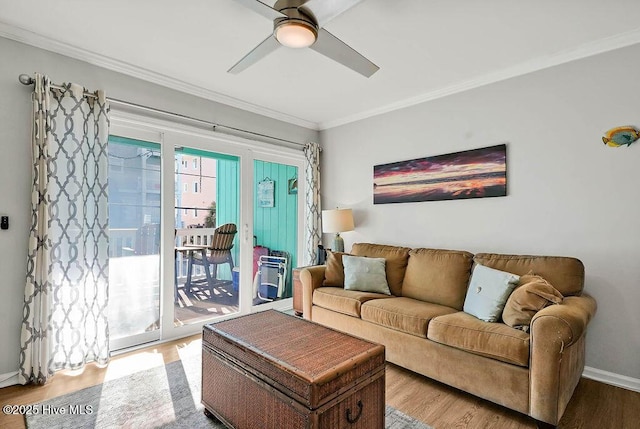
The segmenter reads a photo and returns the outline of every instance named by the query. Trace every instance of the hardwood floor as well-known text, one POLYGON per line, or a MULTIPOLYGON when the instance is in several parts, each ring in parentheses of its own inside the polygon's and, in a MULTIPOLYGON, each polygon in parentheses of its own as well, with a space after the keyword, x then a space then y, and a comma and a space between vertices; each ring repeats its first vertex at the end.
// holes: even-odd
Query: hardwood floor
MULTIPOLYGON (((438 429, 469 428, 532 429, 536 427, 535 422, 526 416, 388 363, 386 377, 386 402, 401 411, 438 429)), ((67 371, 60 372, 46 386, 11 386, 0 390, 0 405, 23 405, 35 403, 98 384, 120 376, 178 360, 183 348, 201 348, 200 334, 191 337, 146 348, 114 357, 107 367, 101 368, 96 365, 88 365, 80 375, 67 371)), ((565 429, 634 429, 640 427, 640 393, 630 391, 582 378, 558 428, 565 429)), ((0 414, 0 428, 25 428, 23 416, 0 414)))
MULTIPOLYGON (((436 429, 467 428, 536 429, 535 421, 527 416, 424 377, 392 364, 387 364, 386 381, 386 402, 407 414, 430 425, 436 429)), ((587 379, 582 377, 558 427, 562 429, 630 429, 640 428, 640 393, 635 392, 587 379)))
MULTIPOLYGON (((124 375, 166 364, 180 359, 180 350, 186 347, 194 347, 201 348, 201 334, 134 351, 113 357, 107 367, 100 367, 94 364, 86 365, 85 369, 79 374, 72 371, 62 371, 56 374, 49 383, 43 386, 12 386, 0 389, 0 405, 23 405, 41 402, 62 395, 96 385, 124 375)), ((0 413, 0 428, 25 428, 23 416, 0 413)))

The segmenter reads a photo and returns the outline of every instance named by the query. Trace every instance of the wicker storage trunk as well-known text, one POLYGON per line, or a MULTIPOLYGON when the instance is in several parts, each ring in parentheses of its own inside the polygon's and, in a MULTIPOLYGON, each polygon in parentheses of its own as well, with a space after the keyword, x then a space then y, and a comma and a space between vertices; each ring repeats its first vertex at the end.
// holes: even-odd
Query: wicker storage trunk
POLYGON ((384 425, 384 347, 277 311, 271 310, 205 326, 203 330, 202 401, 206 410, 231 428, 242 429, 292 428, 337 429, 382 429, 384 425))

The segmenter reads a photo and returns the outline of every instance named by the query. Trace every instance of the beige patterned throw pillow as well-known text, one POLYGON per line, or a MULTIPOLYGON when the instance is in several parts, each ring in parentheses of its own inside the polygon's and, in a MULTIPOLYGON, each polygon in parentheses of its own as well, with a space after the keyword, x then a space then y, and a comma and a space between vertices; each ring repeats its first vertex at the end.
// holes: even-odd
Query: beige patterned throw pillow
POLYGON ((549 305, 554 304, 560 304, 563 299, 563 295, 553 287, 550 283, 540 276, 530 273, 520 278, 520 284, 512 293, 506 303, 502 316, 504 323, 512 327, 528 332, 531 321, 534 315, 539 311, 549 305))

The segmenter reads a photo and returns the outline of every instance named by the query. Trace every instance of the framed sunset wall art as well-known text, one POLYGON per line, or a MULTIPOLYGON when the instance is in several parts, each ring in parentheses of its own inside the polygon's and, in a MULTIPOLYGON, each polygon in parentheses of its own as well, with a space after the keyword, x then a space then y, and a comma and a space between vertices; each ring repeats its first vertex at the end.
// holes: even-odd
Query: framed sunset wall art
POLYGON ((448 200, 506 196, 506 144, 429 157, 374 166, 374 181, 373 186, 374 204, 448 200))

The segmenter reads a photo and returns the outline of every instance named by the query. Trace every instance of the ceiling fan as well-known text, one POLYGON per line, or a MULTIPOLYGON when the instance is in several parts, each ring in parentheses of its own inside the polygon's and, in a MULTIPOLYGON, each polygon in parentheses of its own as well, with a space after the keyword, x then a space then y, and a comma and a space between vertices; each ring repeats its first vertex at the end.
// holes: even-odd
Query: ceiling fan
POLYGON ((380 68, 329 32, 323 28, 331 20, 355 5, 362 0, 276 0, 271 6, 262 1, 256 0, 235 0, 248 8, 273 21, 274 30, 272 34, 228 70, 229 73, 236 74, 244 70, 281 46, 296 48, 303 48, 307 47, 367 77, 372 75, 380 68))

